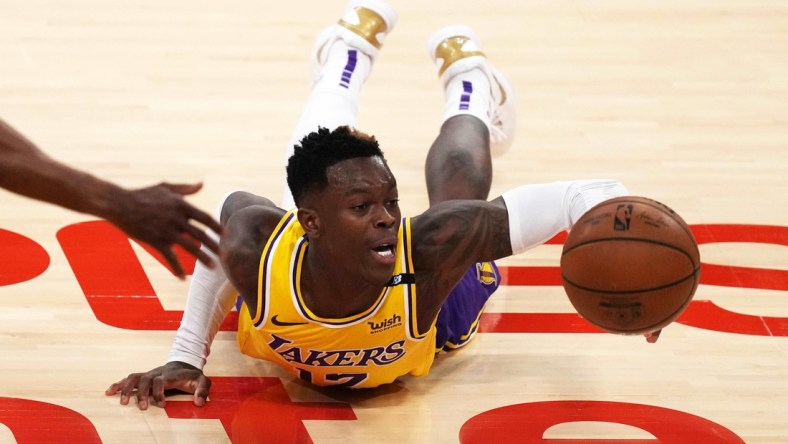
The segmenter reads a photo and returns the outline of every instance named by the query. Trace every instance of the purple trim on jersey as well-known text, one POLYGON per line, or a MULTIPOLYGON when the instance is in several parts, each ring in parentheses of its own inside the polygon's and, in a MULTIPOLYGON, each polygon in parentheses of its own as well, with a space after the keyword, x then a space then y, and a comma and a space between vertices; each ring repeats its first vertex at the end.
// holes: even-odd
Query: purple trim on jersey
MULTIPOLYGON (((300 283, 297 279, 298 273, 301 268, 301 261, 299 260, 302 256, 302 250, 304 250, 308 244, 306 240, 306 235, 299 240, 299 241, 296 247, 295 254, 293 255, 294 261, 291 265, 291 287, 296 294, 296 300, 300 307, 301 304, 301 299, 298 291, 300 283)), ((306 313, 305 307, 301 306, 301 312, 306 313)))
MULTIPOLYGON (((407 322, 410 338, 417 339, 424 336, 418 334, 416 322, 412 321, 417 318, 413 305, 414 299, 413 290, 415 287, 415 282, 412 284, 406 284, 404 287, 404 292, 406 308, 408 315, 408 322, 407 322)), ((410 255, 408 231, 410 227, 408 219, 403 217, 401 222, 402 238, 402 246, 403 250, 402 255, 404 261, 403 272, 406 273, 413 273, 408 257, 410 255)))
POLYGON ((473 87, 472 82, 468 81, 462 81, 464 93, 461 96, 460 101, 459 110, 469 110, 471 96, 473 91, 473 87))
POLYGON ((350 84, 351 79, 356 67, 357 63, 357 50, 351 48, 348 52, 348 59, 345 67, 342 73, 341 78, 339 85, 341 87, 348 89, 350 84))
POLYGON ((267 289, 268 275, 267 271, 269 260, 276 247, 277 242, 287 227, 288 227, 296 214, 291 212, 287 217, 284 223, 280 226, 279 230, 273 233, 268 244, 270 247, 266 252, 261 264, 263 268, 262 279, 259 290, 260 296, 258 300, 258 304, 264 304, 259 307, 261 314, 260 318, 254 325, 259 328, 265 320, 267 315, 265 312, 265 305, 262 300, 267 296, 267 289))
MULTIPOLYGON (((317 323, 334 326, 341 326, 354 324, 363 321, 376 313, 378 309, 382 306, 388 295, 390 287, 385 287, 375 305, 370 309, 368 313, 362 316, 354 317, 348 320, 318 319, 314 317, 310 316, 310 312, 304 304, 303 298, 299 291, 300 287, 297 281, 298 272, 299 268, 303 268, 303 261, 298 261, 302 256, 302 250, 308 249, 308 243, 305 235, 297 246, 294 256, 296 262, 292 264, 291 275, 291 287, 295 295, 295 301, 298 310, 304 318, 317 323)), ((306 254, 304 250, 303 254, 306 254)))

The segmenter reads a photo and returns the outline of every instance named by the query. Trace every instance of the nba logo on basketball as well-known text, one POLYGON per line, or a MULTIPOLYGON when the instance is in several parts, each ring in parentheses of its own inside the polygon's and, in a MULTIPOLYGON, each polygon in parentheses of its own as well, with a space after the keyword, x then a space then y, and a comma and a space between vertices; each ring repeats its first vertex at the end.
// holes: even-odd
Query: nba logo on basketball
POLYGON ((621 204, 617 206, 614 222, 614 231, 625 231, 629 230, 632 211, 633 205, 629 204, 621 204))

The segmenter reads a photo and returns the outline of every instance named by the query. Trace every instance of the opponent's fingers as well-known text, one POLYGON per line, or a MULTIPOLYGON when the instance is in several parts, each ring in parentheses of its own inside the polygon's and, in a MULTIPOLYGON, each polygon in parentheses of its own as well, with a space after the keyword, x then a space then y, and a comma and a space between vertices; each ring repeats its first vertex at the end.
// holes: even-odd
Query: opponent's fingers
POLYGON ((197 208, 187 204, 189 207, 190 212, 189 217, 199 222, 214 231, 215 233, 220 234, 222 233, 223 229, 222 225, 211 216, 207 213, 197 208))
POLYGON ((198 244, 195 244, 193 240, 182 237, 175 242, 179 245, 191 255, 204 264, 208 267, 213 269, 215 266, 214 260, 209 256, 207 252, 203 251, 198 244))
POLYGON ((196 226, 189 224, 183 228, 193 239, 199 241, 206 247, 213 252, 218 254, 219 250, 219 245, 216 239, 203 230, 196 226))
POLYGON ((192 184, 174 184, 165 182, 160 184, 162 186, 178 194, 182 195, 186 195, 193 194, 197 192, 202 188, 203 184, 200 182, 192 184))
POLYGON ((187 252, 196 257, 200 251, 201 244, 198 240, 202 241, 201 237, 207 237, 201 229, 191 224, 186 224, 181 229, 181 234, 174 241, 183 247, 187 252))
MULTIPOLYGON (((171 267, 175 275, 180 279, 185 279, 185 274, 183 269, 171 247, 168 245, 166 246, 154 246, 162 255, 167 262, 171 267)), ((180 243, 178 240, 176 243, 180 243)))

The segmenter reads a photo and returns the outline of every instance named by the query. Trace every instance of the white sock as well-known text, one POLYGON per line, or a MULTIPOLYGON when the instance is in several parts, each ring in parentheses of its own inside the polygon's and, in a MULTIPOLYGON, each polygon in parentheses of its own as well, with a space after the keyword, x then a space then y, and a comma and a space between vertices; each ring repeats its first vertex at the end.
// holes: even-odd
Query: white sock
POLYGON ((446 101, 444 111, 443 122, 456 115, 472 115, 483 121, 490 128, 490 117, 489 113, 491 108, 492 95, 489 77, 480 69, 476 68, 459 74, 453 77, 447 84, 445 93, 446 101))
MULTIPOLYGON (((320 76, 314 85, 298 123, 292 134, 286 153, 285 162, 292 155, 294 145, 300 142, 303 137, 322 126, 331 130, 341 126, 355 127, 357 123, 359 98, 361 89, 371 70, 372 61, 370 57, 359 50, 349 46, 343 40, 336 40, 331 46, 320 76)), ((289 190, 286 186, 282 202, 282 208, 289 209, 295 206, 289 190)))

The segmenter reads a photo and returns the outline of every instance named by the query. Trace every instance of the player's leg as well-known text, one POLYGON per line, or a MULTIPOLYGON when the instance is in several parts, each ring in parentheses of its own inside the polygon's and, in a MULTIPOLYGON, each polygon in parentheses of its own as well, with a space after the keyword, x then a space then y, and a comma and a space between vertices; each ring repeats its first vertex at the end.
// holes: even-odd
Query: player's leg
POLYGON ((478 39, 469 27, 461 25, 452 25, 439 30, 432 35, 428 43, 431 58, 438 65, 440 78, 445 88, 446 101, 441 129, 428 154, 425 169, 430 205, 449 199, 487 199, 492 179, 491 151, 495 154, 503 153, 512 142, 516 117, 513 91, 505 77, 493 67, 481 51, 478 39))
MULTIPOLYGON (((292 155, 293 147, 306 135, 322 126, 332 130, 340 126, 356 127, 360 91, 369 74, 385 38, 397 23, 397 13, 391 6, 381 0, 351 0, 340 20, 319 33, 315 41, 311 62, 313 87, 304 109, 289 142, 286 158, 292 155)), ((293 199, 286 189, 282 207, 287 208, 293 207, 293 199)))
MULTIPOLYGON (((435 32, 429 41, 430 56, 438 65, 440 77, 445 89, 446 101, 441 129, 428 154, 425 169, 430 205, 450 199, 487 199, 492 179, 491 153, 501 154, 511 144, 515 121, 515 98, 507 80, 493 68, 481 50, 476 36, 470 28, 460 25, 453 25, 435 32)), ((488 262, 473 265, 446 298, 436 321, 436 349, 448 351, 464 346, 476 333, 480 317, 489 298, 499 285, 500 277, 496 265, 488 262)))

